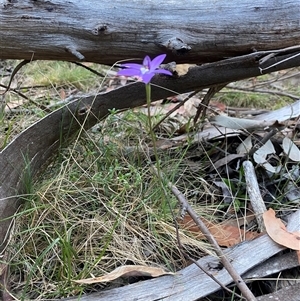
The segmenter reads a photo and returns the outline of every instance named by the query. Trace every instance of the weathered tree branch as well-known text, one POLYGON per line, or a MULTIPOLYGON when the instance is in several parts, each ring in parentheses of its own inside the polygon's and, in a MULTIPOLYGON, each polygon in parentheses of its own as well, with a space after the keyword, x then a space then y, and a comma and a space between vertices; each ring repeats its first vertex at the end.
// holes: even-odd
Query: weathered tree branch
MULTIPOLYGON (((92 294, 87 296, 82 296, 80 301, 94 301, 98 300, 107 301, 113 301, 122 299, 122 301, 140 300, 141 301, 166 300, 171 301, 196 300, 220 289, 219 285, 198 268, 194 263, 179 272, 174 276, 164 276, 159 278, 143 281, 126 286, 92 294)), ((284 247, 280 246, 273 241, 267 234, 252 241, 247 241, 225 251, 226 255, 231 259, 231 263, 240 275, 244 273, 284 249, 284 247), (255 256, 252 255, 255 251, 255 256)), ((214 271, 210 270, 219 281, 225 285, 229 284, 233 281, 224 267, 223 269, 214 271)), ((300 230, 300 212, 299 210, 290 216, 288 227, 289 231, 300 230)), ((218 262, 217 257, 207 256, 198 260, 198 263, 209 270, 209 266, 216 266, 218 262)), ((75 298, 70 298, 69 301, 73 301, 78 300, 75 298)))
MULTIPOLYGON (((299 47, 292 47, 300 44, 300 0, 290 1, 260 0, 254 1, 242 0, 237 3, 233 1, 188 0, 184 2, 169 0, 143 1, 133 0, 126 2, 122 1, 62 0, 37 1, 27 0, 0 0, 0 59, 7 59, 89 61, 105 64, 112 64, 121 59, 166 53, 168 61, 179 63, 212 63, 194 67, 185 76, 169 78, 157 76, 153 81, 152 94, 153 101, 176 94, 214 86, 300 65, 299 47), (268 51, 290 47, 281 51, 268 51)), ((107 115, 110 109, 126 109, 145 104, 144 84, 134 83, 110 92, 79 99, 48 115, 15 138, 0 154, 0 220, 0 253, 5 247, 9 224, 21 201, 20 195, 25 191, 25 180, 29 173, 33 177, 42 171, 59 151, 61 146, 69 143, 82 126, 88 129, 107 115)), ((199 283, 198 268, 173 281, 164 283, 158 298, 152 295, 143 295, 141 300, 150 300, 172 296, 173 300, 183 300, 187 292, 182 290, 180 284, 184 284, 184 277, 191 279, 193 292, 188 292, 197 299, 200 295, 195 295, 202 287, 195 288, 199 283), (190 276, 197 270, 194 278, 190 276)), ((117 300, 121 291, 132 301, 132 287, 110 292, 107 300, 117 300)), ((229 283, 230 279, 222 276, 220 280, 229 283)), ((216 283, 212 283, 211 289, 217 289, 216 283)), ((268 246, 273 247, 273 243, 268 240, 268 246)), ((275 248, 269 255, 280 250, 275 248)), ((265 247, 265 241, 261 241, 261 246, 265 247)), ((266 259, 258 256, 257 261, 266 259)), ((242 273, 247 269, 237 271, 242 273)), ((139 286, 146 292, 145 287, 139 286)), ((140 291, 135 293, 139 297, 140 291)))
POLYGON ((300 44, 300 0, 289 1, 285 0, 275 1, 256 0, 255 2, 247 0, 233 1, 220 0, 216 1, 204 0, 200 1, 196 0, 179 1, 169 0, 142 1, 136 0, 104 0, 100 1, 86 0, 53 0, 45 1, 17 0, 13 1, 3 0, 0 4, 0 58, 4 59, 53 60, 79 61, 83 60, 105 64, 112 64, 119 60, 135 57, 143 58, 145 54, 153 55, 161 53, 167 53, 167 60, 182 63, 199 63, 210 62, 258 51, 282 48, 300 44))

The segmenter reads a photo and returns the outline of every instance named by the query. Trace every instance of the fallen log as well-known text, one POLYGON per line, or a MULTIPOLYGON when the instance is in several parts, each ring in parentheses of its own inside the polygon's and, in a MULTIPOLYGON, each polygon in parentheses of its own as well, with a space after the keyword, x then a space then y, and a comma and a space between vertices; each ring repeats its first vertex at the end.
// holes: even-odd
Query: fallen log
POLYGON ((146 53, 151 56, 166 52, 168 61, 174 60, 178 63, 205 63, 259 51, 288 47, 300 44, 300 0, 288 1, 281 0, 274 1, 256 0, 255 2, 247 0, 233 1, 188 0, 183 2, 170 0, 141 1, 137 0, 104 0, 100 1, 86 0, 54 0, 42 1, 20 0, 2 0, 0 4, 0 59, 53 60, 80 61, 87 61, 105 64, 113 64, 119 60, 140 57, 144 57, 146 53))
MULTIPOLYGON (((25 191, 26 185, 25 179, 29 177, 35 177, 44 170, 59 151, 61 146, 71 142, 73 138, 82 127, 88 129, 108 114, 110 109, 122 110, 139 106, 145 103, 144 85, 140 83, 133 83, 110 92, 100 94, 95 96, 83 97, 50 114, 30 127, 13 140, 0 154, 0 252, 4 251, 9 234, 9 228, 12 218, 22 201, 22 195, 25 191)), ((299 47, 288 47, 288 48, 276 51, 261 51, 249 53, 249 49, 241 51, 249 54, 191 68, 186 75, 179 77, 174 73, 174 78, 156 77, 153 82, 152 95, 152 102, 175 94, 188 92, 255 76, 300 65, 299 47), (157 86, 168 88, 165 90, 157 86)), ((174 58, 179 62, 193 61, 202 62, 207 59, 200 60, 197 54, 194 58, 189 56, 178 57, 173 48, 168 56, 169 60, 174 58)), ((76 53, 72 49, 65 55, 59 56, 50 52, 48 59, 56 59, 61 58, 69 60, 76 60, 76 53)), ((34 59, 46 57, 35 55, 41 50, 32 52, 25 50, 26 55, 18 53, 18 57, 28 59, 34 52, 34 59)), ((219 53, 215 56, 208 56, 208 60, 221 59, 224 55, 219 53)), ((2 38, 0 45, 0 57, 6 57, 6 53, 1 48, 2 38)), ((97 61, 94 56, 86 55, 85 59, 97 61)), ((111 63, 116 58, 112 56, 104 62, 111 63)), ((161 47, 155 47, 152 51, 156 53, 161 47)), ((230 51, 226 55, 231 56, 234 54, 230 51)), ((282 42, 281 46, 291 46, 282 42)), ((230 283, 227 277, 224 283, 230 283)))

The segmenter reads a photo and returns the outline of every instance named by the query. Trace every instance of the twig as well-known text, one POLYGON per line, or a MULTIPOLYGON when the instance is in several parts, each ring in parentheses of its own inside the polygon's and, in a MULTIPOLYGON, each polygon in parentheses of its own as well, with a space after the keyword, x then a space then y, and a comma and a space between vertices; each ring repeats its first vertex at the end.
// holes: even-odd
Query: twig
MULTIPOLYGON (((276 73, 274 78, 268 79, 264 81, 257 82, 255 83, 255 87, 260 87, 269 85, 272 87, 275 82, 283 81, 289 79, 293 77, 295 77, 300 74, 300 72, 295 72, 294 68, 293 70, 292 68, 293 72, 294 73, 291 73, 291 69, 287 70, 284 71, 286 71, 284 75, 280 74, 280 75, 277 74, 276 73)), ((274 87, 278 89, 276 86, 274 87)))
POLYGON ((32 61, 30 60, 24 60, 18 64, 14 69, 11 75, 10 80, 7 87, 6 86, 6 90, 2 93, 0 95, 2 95, 6 94, 6 93, 10 88, 12 81, 14 77, 21 68, 30 62, 32 61))
POLYGON ((264 232, 265 230, 264 222, 263 221, 262 214, 267 210, 264 202, 261 196, 257 179, 253 165, 251 161, 247 160, 243 162, 243 165, 245 176, 247 191, 249 195, 250 201, 258 223, 258 228, 260 232, 264 232))
POLYGON ((194 118, 194 123, 195 125, 202 112, 202 116, 205 116, 207 107, 209 103, 209 102, 213 96, 227 85, 227 83, 219 85, 211 87, 210 87, 208 91, 205 95, 202 101, 199 105, 197 109, 197 111, 194 118))
POLYGON ((272 137, 278 132, 278 129, 276 128, 272 128, 269 132, 268 131, 262 139, 262 140, 255 144, 249 151, 247 156, 252 157, 257 150, 262 146, 272 137))
MULTIPOLYGON (((265 68, 259 67, 259 69, 261 73, 262 74, 264 73, 262 72, 268 69, 272 68, 289 60, 296 58, 298 56, 300 56, 300 53, 297 53, 287 58, 273 64, 265 68)), ((262 59, 261 62, 262 63, 263 63, 262 59)))
POLYGON ((181 252, 184 257, 192 262, 203 272, 214 281, 218 284, 220 285, 220 287, 232 294, 240 298, 244 298, 243 297, 235 292, 228 288, 224 285, 215 277, 210 273, 203 268, 196 260, 191 257, 185 252, 182 244, 181 243, 179 232, 178 224, 175 218, 174 220, 176 232, 176 236, 180 252, 181 252))
POLYGON ((73 61, 75 62, 70 62, 72 63, 83 68, 84 68, 89 71, 99 76, 99 77, 103 77, 103 79, 106 75, 107 74, 103 74, 85 65, 81 63, 77 62, 73 61))
POLYGON ((168 112, 159 122, 154 125, 156 126, 153 126, 153 129, 155 129, 167 118, 174 112, 182 106, 190 99, 195 95, 201 91, 201 88, 200 90, 196 90, 188 95, 186 98, 173 108, 169 111, 168 112))
POLYGON ((0 264, 0 289, 1 287, 0 299, 2 296, 2 299, 0 300, 6 301, 10 301, 15 300, 11 295, 9 292, 10 286, 8 282, 9 276, 9 266, 7 258, 7 253, 4 253, 4 255, 0 257, 2 262, 4 262, 0 264))
POLYGON ((67 52, 71 53, 73 55, 78 59, 82 61, 83 60, 85 59, 84 55, 77 50, 74 46, 68 46, 65 48, 67 52))
POLYGON ((262 89, 250 88, 242 88, 230 86, 226 87, 229 89, 235 90, 242 91, 250 93, 256 93, 269 94, 283 96, 288 97, 295 101, 299 99, 299 96, 284 92, 278 91, 266 90, 262 89))
MULTIPOLYGON (((246 299, 248 301, 258 301, 249 289, 240 275, 236 271, 228 259, 225 255, 215 239, 206 226, 192 208, 182 193, 178 190, 176 186, 169 181, 168 186, 171 190, 184 209, 190 216, 196 224, 201 231, 205 237, 214 248, 215 252, 219 257, 221 262, 236 284, 246 299)), ((156 174, 158 174, 157 170, 153 167, 156 174)))
POLYGON ((12 91, 31 103, 32 103, 42 110, 43 110, 48 113, 51 113, 52 111, 52 110, 42 104, 39 103, 29 98, 24 94, 20 92, 15 89, 10 89, 9 86, 6 86, 2 84, 0 84, 0 86, 6 88, 6 91, 2 94, 5 94, 8 90, 12 91))

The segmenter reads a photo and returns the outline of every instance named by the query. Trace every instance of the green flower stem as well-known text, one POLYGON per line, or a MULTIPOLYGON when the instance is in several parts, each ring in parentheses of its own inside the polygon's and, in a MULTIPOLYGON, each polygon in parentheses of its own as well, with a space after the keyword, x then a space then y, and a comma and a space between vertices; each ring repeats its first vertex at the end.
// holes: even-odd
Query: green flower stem
POLYGON ((151 117, 151 87, 150 83, 149 83, 145 85, 146 91, 147 108, 148 118, 148 122, 149 130, 151 137, 151 138, 153 145, 154 152, 155 158, 156 161, 158 166, 157 165, 158 170, 160 170, 159 167, 158 155, 157 151, 156 142, 156 137, 154 132, 153 129, 151 117))
POLYGON ((157 150, 156 141, 156 137, 154 132, 153 129, 151 117, 151 87, 150 83, 149 83, 145 85, 146 89, 147 110, 148 116, 148 122, 150 134, 153 145, 154 154, 156 162, 156 168, 157 172, 155 172, 162 190, 165 196, 165 199, 163 200, 162 207, 163 209, 165 206, 165 202, 166 202, 169 208, 173 218, 174 220, 175 218, 170 201, 169 196, 166 190, 166 185, 164 185, 164 182, 161 171, 159 158, 157 150))
POLYGON ((158 171, 159 182, 160 182, 163 187, 162 180, 160 174, 160 164, 157 149, 156 142, 156 138, 155 134, 153 130, 151 115, 151 87, 150 83, 149 83, 145 85, 146 91, 147 108, 148 118, 148 122, 149 130, 151 138, 153 145, 154 154, 156 162, 156 167, 158 171))
MULTIPOLYGON (((151 118, 151 87, 150 83, 149 83, 145 85, 146 91, 147 110, 148 116, 148 121, 149 129, 151 136, 152 139, 153 137, 152 123, 151 118)), ((155 139, 155 136, 154 137, 155 139)), ((153 142, 154 144, 154 141, 153 142)))

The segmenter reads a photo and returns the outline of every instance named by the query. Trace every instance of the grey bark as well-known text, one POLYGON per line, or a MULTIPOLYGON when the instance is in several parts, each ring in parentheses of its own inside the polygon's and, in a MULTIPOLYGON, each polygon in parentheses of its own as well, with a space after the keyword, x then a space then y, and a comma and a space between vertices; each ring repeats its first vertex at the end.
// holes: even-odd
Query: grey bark
POLYGON ((253 1, 247 0, 233 1, 219 0, 215 1, 205 0, 189 0, 185 1, 167 0, 154 0, 150 1, 132 0, 103 0, 99 1, 89 0, 40 0, 36 1, 28 0, 0 0, 0 59, 37 59, 77 61, 83 60, 105 64, 112 64, 119 60, 135 57, 141 58, 146 54, 153 55, 161 53, 167 53, 167 60, 179 63, 201 63, 214 61, 258 51, 283 48, 300 44, 300 0, 259 0, 253 1))
POLYGON ((275 300, 294 301, 300 301, 300 283, 299 283, 283 288, 278 291, 274 293, 268 294, 257 298, 257 301, 266 301, 275 300))
MULTIPOLYGON (((79 61, 83 60, 106 64, 112 64, 121 59, 136 57, 141 58, 146 54, 153 56, 162 53, 167 53, 167 61, 175 61, 179 63, 197 63, 214 62, 190 69, 185 76, 169 78, 156 76, 152 83, 165 87, 170 90, 160 89, 154 86, 152 92, 152 101, 173 95, 171 90, 182 93, 255 76, 300 65, 299 47, 276 52, 266 51, 300 45, 300 0, 292 1, 261 1, 225 1, 191 0, 182 2, 173 0, 158 1, 143 1, 133 0, 126 2, 118 0, 114 1, 71 0, 67 1, 57 0, 22 0, 6 1, 0 0, 0 59, 41 59, 79 61)), ((125 109, 145 104, 144 84, 138 83, 126 86, 110 92, 79 99, 50 114, 23 132, 0 153, 0 220, 0 252, 4 250, 10 222, 22 199, 26 184, 24 180, 30 174, 33 178, 43 171, 62 145, 69 143, 82 125, 87 129, 106 116, 110 108, 125 109)), ((139 300, 152 300, 145 298, 139 300)))
MULTIPOLYGON (((166 276, 136 283, 119 288, 112 289, 108 291, 104 291, 81 297, 80 301, 94 301, 98 300, 109 301, 121 300, 126 301, 138 300, 143 301, 163 300, 174 301, 191 301, 196 300, 220 289, 219 285, 198 268, 194 263, 179 272, 174 276, 166 276)), ((252 268, 263 262, 267 259, 283 250, 285 248, 275 243, 267 234, 252 241, 247 241, 225 251, 225 255, 230 258, 233 266, 241 275, 252 268)), ((215 266, 219 263, 217 257, 207 256, 197 261, 206 270, 211 273, 222 283, 226 285, 232 282, 232 279, 224 267, 221 271, 209 269, 210 266, 215 266)), ((288 227, 288 231, 300 230, 300 212, 299 210, 290 217, 288 227)), ((75 298, 69 298, 68 301, 73 301, 78 300, 75 298)), ((267 299, 261 299, 264 301, 267 299)))

